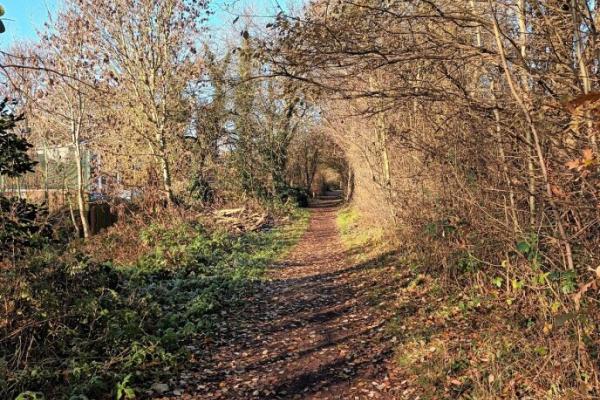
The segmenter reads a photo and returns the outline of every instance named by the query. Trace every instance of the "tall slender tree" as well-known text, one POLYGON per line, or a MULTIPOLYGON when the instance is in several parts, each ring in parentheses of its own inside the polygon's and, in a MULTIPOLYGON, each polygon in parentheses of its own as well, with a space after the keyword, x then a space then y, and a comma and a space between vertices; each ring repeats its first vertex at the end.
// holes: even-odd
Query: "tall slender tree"
POLYGON ((115 110, 123 114, 134 134, 142 139, 157 162, 161 175, 163 193, 169 202, 174 202, 173 169, 176 164, 172 161, 175 156, 172 147, 184 135, 188 120, 175 117, 187 109, 185 95, 191 84, 201 76, 203 65, 197 49, 203 28, 208 3, 203 0, 85 0, 73 2, 73 6, 79 11, 96 38, 97 59, 102 61, 105 73, 112 81, 115 110))

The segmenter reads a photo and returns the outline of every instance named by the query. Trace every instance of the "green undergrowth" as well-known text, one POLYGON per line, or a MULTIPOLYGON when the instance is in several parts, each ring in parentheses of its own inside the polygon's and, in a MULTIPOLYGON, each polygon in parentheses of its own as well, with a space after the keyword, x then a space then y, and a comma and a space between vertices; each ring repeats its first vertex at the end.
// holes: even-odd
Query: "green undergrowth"
POLYGON ((220 230, 208 231, 203 226, 189 222, 175 226, 149 225, 139 233, 141 241, 151 249, 131 265, 119 265, 109 262, 97 262, 76 248, 65 254, 49 250, 33 255, 23 267, 2 273, 0 293, 4 316, 0 322, 0 398, 13 399, 21 392, 22 398, 79 399, 129 398, 134 395, 133 387, 143 388, 162 374, 171 374, 187 357, 185 345, 203 343, 253 288, 252 282, 262 278, 266 267, 284 255, 302 235, 307 226, 308 211, 295 211, 289 222, 269 231, 232 235, 220 230))

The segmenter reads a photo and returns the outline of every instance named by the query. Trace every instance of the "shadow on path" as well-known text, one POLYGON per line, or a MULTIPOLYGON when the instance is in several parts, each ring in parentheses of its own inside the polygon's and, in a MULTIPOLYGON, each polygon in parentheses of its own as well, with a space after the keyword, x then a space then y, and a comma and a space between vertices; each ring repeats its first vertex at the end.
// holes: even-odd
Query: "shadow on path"
POLYGON ((385 322, 388 317, 385 304, 393 296, 386 281, 388 274, 373 266, 379 264, 378 259, 355 265, 349 264, 348 257, 340 240, 335 221, 339 197, 328 196, 313 203, 310 225, 304 237, 285 261, 272 267, 269 281, 261 283, 240 313, 232 316, 232 328, 222 333, 219 338, 184 377, 187 386, 181 399, 388 399, 399 398, 388 377, 386 365, 392 356, 392 345, 385 333, 385 322))

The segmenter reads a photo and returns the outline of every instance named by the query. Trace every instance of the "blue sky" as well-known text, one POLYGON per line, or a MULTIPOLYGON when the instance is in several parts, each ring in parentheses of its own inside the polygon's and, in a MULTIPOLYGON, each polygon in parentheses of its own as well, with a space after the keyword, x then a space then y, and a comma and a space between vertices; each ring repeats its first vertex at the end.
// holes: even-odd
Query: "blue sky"
POLYGON ((36 36, 36 29, 43 29, 43 25, 47 18, 49 9, 55 9, 60 2, 59 0, 0 0, 0 4, 4 6, 6 12, 3 18, 7 31, 0 38, 0 47, 5 48, 17 40, 34 40, 36 36))
MULTIPOLYGON (((0 0, 0 4, 5 7, 6 13, 4 17, 7 32, 0 36, 0 49, 8 49, 15 41, 26 40, 36 40, 36 30, 43 30, 43 25, 48 16, 48 12, 53 12, 62 4, 62 0, 0 0)), ((227 30, 231 25, 233 18, 245 10, 252 10, 252 14, 259 15, 256 22, 260 23, 272 16, 278 3, 284 6, 288 4, 301 5, 304 0, 214 0, 211 6, 215 13, 210 22, 213 33, 217 35, 227 30)))

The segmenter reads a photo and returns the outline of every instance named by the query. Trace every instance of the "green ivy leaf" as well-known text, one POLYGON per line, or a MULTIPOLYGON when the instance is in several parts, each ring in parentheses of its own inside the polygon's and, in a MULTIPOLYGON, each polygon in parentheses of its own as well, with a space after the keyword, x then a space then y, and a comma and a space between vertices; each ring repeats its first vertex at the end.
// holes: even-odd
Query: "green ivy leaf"
POLYGON ((493 278, 492 282, 496 287, 500 288, 502 285, 504 281, 505 280, 501 277, 496 277, 494 278, 493 278))
POLYGON ((517 250, 521 253, 525 255, 529 253, 531 250, 531 246, 528 242, 522 241, 518 243, 517 244, 517 250))

